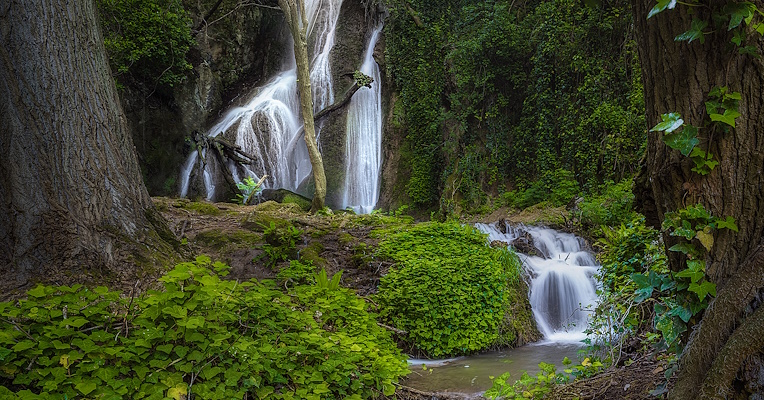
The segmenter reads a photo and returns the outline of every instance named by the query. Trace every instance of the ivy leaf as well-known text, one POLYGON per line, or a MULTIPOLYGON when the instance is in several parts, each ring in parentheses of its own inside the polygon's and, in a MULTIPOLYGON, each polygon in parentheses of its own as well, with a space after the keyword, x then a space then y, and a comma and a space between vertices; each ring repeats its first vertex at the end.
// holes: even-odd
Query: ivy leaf
POLYGON ((690 29, 682 34, 676 36, 674 40, 677 41, 687 41, 689 43, 698 38, 701 44, 705 41, 703 30, 707 27, 708 23, 707 21, 696 19, 698 18, 693 18, 690 29))
POLYGON ((694 253, 696 249, 695 249, 694 245, 693 245, 689 243, 679 243, 669 248, 669 251, 680 252, 684 254, 689 254, 694 253))
POLYGON ((79 383, 74 387, 78 390, 85 395, 89 394, 91 392, 96 389, 97 386, 95 382, 91 381, 84 381, 79 383))
POLYGON ((713 113, 709 115, 712 121, 717 122, 723 122, 735 128, 735 119, 741 115, 737 110, 726 109, 724 114, 713 113))
POLYGON ((696 236, 701 243, 706 249, 708 251, 710 251, 713 245, 714 241, 713 235, 704 231, 697 231, 696 236))
POLYGON ((648 14, 647 19, 648 19, 661 12, 668 8, 669 9, 673 9, 676 5, 676 0, 658 0, 657 4, 651 10, 648 14))
POLYGON ((698 129, 692 125, 687 125, 680 132, 674 133, 668 133, 663 136, 662 139, 668 146, 681 152, 684 156, 688 156, 693 149, 699 142, 697 137, 698 129))
POLYGON ((688 290, 697 294, 699 299, 702 301, 709 294, 715 297, 716 293, 716 285, 711 282, 705 281, 701 283, 691 283, 688 290))
POLYGON ((727 216, 725 220, 720 219, 716 221, 716 225, 717 229, 721 229, 726 228, 731 230, 735 232, 738 232, 738 228, 735 221, 735 218, 731 216, 727 216))
POLYGON ((667 313, 667 315, 679 317, 683 322, 687 323, 692 316, 692 312, 688 309, 682 306, 678 305, 674 307, 667 313))
POLYGON ((662 121, 653 127, 650 131, 662 131, 666 133, 669 133, 680 127, 684 122, 679 113, 674 112, 670 113, 661 115, 662 121))
POLYGON ((685 269, 675 274, 676 277, 681 277, 690 279, 692 283, 696 283, 704 277, 706 275, 701 271, 692 271, 689 269, 685 269))
POLYGON ((188 389, 185 383, 180 383, 175 386, 168 389, 167 397, 177 400, 185 399, 188 393, 188 389))
POLYGON ((756 58, 760 57, 760 54, 759 54, 756 46, 750 45, 748 46, 742 47, 738 49, 739 54, 748 55, 750 55, 756 58))
POLYGON ((728 3, 724 8, 724 13, 730 15, 730 21, 728 27, 728 31, 738 27, 744 19, 748 19, 749 17, 753 15, 753 11, 755 7, 752 3, 748 2, 741 3, 728 3))

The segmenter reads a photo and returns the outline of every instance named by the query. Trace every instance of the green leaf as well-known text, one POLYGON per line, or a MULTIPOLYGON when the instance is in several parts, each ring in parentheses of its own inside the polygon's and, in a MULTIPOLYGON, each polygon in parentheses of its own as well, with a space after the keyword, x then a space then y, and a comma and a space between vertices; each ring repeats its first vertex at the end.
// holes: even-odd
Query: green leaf
POLYGON ((31 348, 36 346, 36 342, 29 340, 25 340, 18 343, 11 348, 15 352, 20 352, 31 348))
POLYGON ((28 291, 27 293, 29 296, 38 298, 45 297, 49 292, 45 286, 38 284, 36 287, 28 291))
POLYGON ((689 243, 679 243, 669 248, 669 251, 680 252, 686 254, 691 254, 695 252, 696 250, 695 246, 689 243))
POLYGON ((735 126, 735 119, 741 115, 737 110, 726 109, 724 114, 720 114, 716 113, 708 115, 712 121, 717 122, 722 122, 734 128, 735 126))
POLYGON ((707 21, 696 19, 698 18, 693 18, 690 29, 687 31, 675 37, 674 41, 686 41, 691 42, 696 39, 699 39, 700 43, 704 43, 705 38, 704 37, 703 29, 707 27, 708 23, 707 21))
POLYGON ((85 395, 89 394, 91 392, 96 389, 97 386, 95 382, 91 381, 83 381, 74 386, 76 387, 75 388, 85 395))
POLYGON ((707 232, 703 231, 697 231, 696 236, 701 243, 707 251, 710 251, 714 243, 714 240, 713 235, 707 232))
POLYGON ((663 136, 662 139, 669 147, 680 151, 683 155, 688 156, 693 149, 699 142, 697 137, 698 129, 690 125, 686 125, 680 132, 674 133, 668 133, 663 136))
POLYGON ((652 128, 651 131, 662 131, 666 133, 669 133, 682 126, 684 122, 679 113, 674 112, 666 114, 661 114, 662 122, 659 123, 652 128))
POLYGON ((697 294, 698 298, 702 301, 709 294, 715 297, 716 293, 716 286, 713 282, 704 281, 701 283, 691 283, 687 289, 692 292, 697 294))
POLYGON ((658 0, 657 4, 650 10, 647 17, 648 19, 661 12, 668 8, 669 9, 673 9, 676 4, 676 0, 658 0))
POLYGON ((725 220, 717 219, 716 224, 717 229, 722 229, 724 228, 729 229, 735 232, 738 232, 738 228, 735 221, 735 218, 731 216, 727 216, 725 220))
POLYGON ((705 276, 704 272, 700 271, 693 271, 689 269, 685 269, 675 274, 676 277, 681 277, 690 279, 692 283, 696 283, 700 280, 705 276))
POLYGON ((753 12, 756 8, 751 2, 736 3, 731 2, 726 4, 723 10, 725 14, 730 15, 730 21, 728 27, 728 31, 738 27, 744 19, 746 19, 750 16, 752 16, 753 12))

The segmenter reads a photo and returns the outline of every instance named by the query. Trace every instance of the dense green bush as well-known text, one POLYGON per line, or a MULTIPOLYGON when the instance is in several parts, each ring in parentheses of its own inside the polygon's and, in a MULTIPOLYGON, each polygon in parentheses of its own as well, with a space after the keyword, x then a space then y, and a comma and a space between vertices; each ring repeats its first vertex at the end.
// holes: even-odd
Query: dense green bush
POLYGON ((405 341, 431 357, 438 357, 471 353, 496 345, 511 345, 518 336, 518 326, 513 326, 513 320, 530 319, 530 315, 507 315, 510 301, 517 301, 516 291, 519 284, 520 263, 516 255, 505 249, 493 249, 488 246, 486 236, 470 226, 463 226, 456 222, 436 223, 432 222, 417 225, 404 231, 389 230, 377 233, 385 238, 379 244, 378 256, 394 261, 396 265, 381 280, 376 299, 380 306, 380 316, 393 326, 406 332, 405 341))
POLYGON ((505 193, 502 198, 506 205, 519 209, 523 209, 540 203, 546 200, 550 206, 556 207, 568 204, 572 199, 580 193, 580 188, 574 177, 572 172, 563 169, 559 169, 554 171, 548 171, 544 172, 542 178, 530 184, 526 189, 522 189, 505 193))
POLYGON ((192 395, 202 399, 280 398, 284 399, 367 398, 394 393, 394 383, 409 370, 387 331, 378 326, 373 314, 367 312, 366 303, 352 292, 332 285, 300 285, 286 291, 273 281, 243 282, 221 280, 228 267, 200 256, 195 262, 179 264, 161 279, 163 290, 149 292, 138 298, 127 298, 105 288, 39 286, 29 291, 27 299, 0 304, 0 397, 7 399, 95 398, 110 399, 180 399, 192 395))
POLYGON ((634 197, 632 191, 633 181, 630 179, 625 179, 618 183, 607 182, 599 194, 593 194, 585 196, 583 201, 578 205, 580 212, 580 221, 585 228, 593 227, 597 227, 601 225, 616 226, 630 222, 637 214, 632 210, 634 197))
POLYGON ((126 83, 128 77, 151 88, 156 88, 157 84, 172 86, 181 82, 192 67, 186 60, 186 54, 193 43, 191 35, 191 21, 180 0, 97 0, 104 36, 105 44, 112 70, 120 83, 126 83))

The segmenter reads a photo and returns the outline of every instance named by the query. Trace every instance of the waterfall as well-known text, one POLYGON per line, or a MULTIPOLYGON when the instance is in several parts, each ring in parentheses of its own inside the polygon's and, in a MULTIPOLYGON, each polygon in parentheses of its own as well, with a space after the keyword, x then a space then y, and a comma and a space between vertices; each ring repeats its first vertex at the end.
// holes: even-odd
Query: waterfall
POLYGON ((382 28, 381 24, 372 32, 360 71, 374 79, 371 88, 362 87, 354 95, 349 105, 346 127, 346 165, 344 191, 342 201, 341 208, 352 208, 358 213, 370 213, 376 205, 379 195, 379 179, 381 163, 382 114, 381 105, 381 81, 379 68, 373 56, 374 50, 382 28))
POLYGON ((597 301, 595 275, 598 269, 598 265, 593 255, 585 249, 585 242, 572 234, 560 232, 548 228, 527 226, 504 226, 503 233, 494 225, 476 224, 476 228, 489 235, 489 241, 499 240, 508 244, 521 237, 531 237, 534 245, 544 257, 519 254, 531 278, 530 285, 530 301, 539 329, 546 339, 559 342, 580 341, 586 338, 587 318, 597 301))
MULTIPOLYGON (((263 175, 268 174, 264 187, 280 187, 295 191, 303 180, 309 177, 312 170, 301 130, 299 99, 297 93, 296 71, 292 41, 289 42, 283 70, 263 86, 255 89, 246 105, 231 109, 206 134, 211 137, 231 131, 235 138, 235 143, 258 160, 258 165, 239 171, 232 164, 228 166, 235 178, 253 177, 256 181, 263 175)), ((334 45, 336 27, 342 0, 305 0, 308 24, 308 35, 311 39, 311 82, 315 109, 320 110, 334 102, 329 54, 334 45)), ((202 173, 207 200, 214 200, 216 195, 214 177, 217 167, 211 158, 206 158, 206 149, 200 152, 205 161, 202 173)), ((185 163, 181 172, 180 196, 187 197, 192 176, 200 161, 197 152, 193 152, 185 163)))

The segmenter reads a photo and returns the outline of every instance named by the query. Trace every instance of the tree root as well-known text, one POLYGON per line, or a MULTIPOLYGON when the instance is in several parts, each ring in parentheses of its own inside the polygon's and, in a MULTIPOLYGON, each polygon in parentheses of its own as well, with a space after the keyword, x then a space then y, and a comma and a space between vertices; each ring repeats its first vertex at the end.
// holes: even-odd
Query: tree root
MULTIPOLYGON (((737 273, 731 277, 708 307, 699 326, 694 331, 682 357, 680 372, 677 382, 669 398, 680 400, 693 400, 698 397, 698 393, 704 386, 704 381, 713 382, 726 380, 729 373, 725 371, 729 368, 734 368, 733 377, 741 367, 742 359, 734 365, 729 365, 722 368, 712 368, 712 364, 717 365, 726 363, 724 356, 728 347, 740 346, 732 339, 738 335, 736 330, 742 319, 743 323, 740 329, 748 329, 747 326, 762 326, 753 321, 749 324, 744 314, 746 308, 764 285, 764 243, 760 243, 737 269, 737 273)), ((749 319, 760 313, 756 311, 749 319)), ((747 331, 741 331, 740 335, 745 335, 747 331)))

